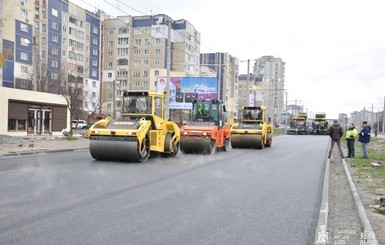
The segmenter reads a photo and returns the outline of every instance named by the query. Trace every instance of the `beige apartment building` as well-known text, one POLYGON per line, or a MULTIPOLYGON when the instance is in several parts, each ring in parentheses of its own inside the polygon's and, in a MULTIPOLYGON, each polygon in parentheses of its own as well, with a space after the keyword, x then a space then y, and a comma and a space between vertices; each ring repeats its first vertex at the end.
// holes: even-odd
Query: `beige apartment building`
POLYGON ((282 115, 285 109, 284 105, 285 87, 285 64, 281 58, 276 58, 273 56, 263 56, 255 60, 253 72, 253 76, 260 78, 262 81, 261 85, 263 94, 263 104, 267 107, 266 114, 271 119, 272 123, 276 126, 280 125, 284 123, 284 118, 282 115))
POLYGON ((148 16, 120 16, 116 18, 105 17, 104 21, 103 40, 102 69, 102 93, 101 97, 102 113, 109 115, 119 114, 120 102, 120 96, 123 90, 152 91, 156 90, 156 86, 157 78, 164 76, 164 72, 169 66, 169 75, 176 74, 186 76, 199 76, 200 33, 187 20, 174 20, 170 17, 166 15, 148 16))

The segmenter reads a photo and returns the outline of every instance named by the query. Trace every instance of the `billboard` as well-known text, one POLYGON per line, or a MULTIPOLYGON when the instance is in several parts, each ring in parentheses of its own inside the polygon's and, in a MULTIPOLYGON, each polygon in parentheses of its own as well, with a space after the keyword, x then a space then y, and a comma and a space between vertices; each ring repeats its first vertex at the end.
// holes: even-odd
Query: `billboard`
MULTIPOLYGON (((195 99, 218 99, 218 85, 217 78, 209 77, 170 77, 170 109, 192 109, 192 104, 191 102, 195 99)), ((159 77, 157 84, 157 91, 160 92, 165 90, 167 85, 167 78, 163 77, 159 77)))

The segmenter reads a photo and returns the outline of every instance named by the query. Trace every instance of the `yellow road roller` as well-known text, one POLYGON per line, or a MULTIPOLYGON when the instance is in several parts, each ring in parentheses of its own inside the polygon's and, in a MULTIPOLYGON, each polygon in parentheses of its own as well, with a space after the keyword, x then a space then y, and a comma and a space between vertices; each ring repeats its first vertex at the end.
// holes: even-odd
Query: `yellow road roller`
POLYGON ((121 116, 118 120, 108 117, 95 123, 88 131, 90 142, 90 153, 93 158, 99 160, 133 162, 145 162, 152 153, 160 153, 166 156, 173 157, 177 155, 179 149, 180 135, 180 130, 176 123, 164 119, 164 94, 152 92, 124 91, 122 101, 121 116))
POLYGON ((259 107, 243 107, 241 114, 240 122, 232 125, 231 130, 231 144, 232 148, 250 148, 263 149, 265 146, 269 148, 272 144, 273 128, 270 124, 265 121, 265 115, 266 107, 263 106, 259 107))

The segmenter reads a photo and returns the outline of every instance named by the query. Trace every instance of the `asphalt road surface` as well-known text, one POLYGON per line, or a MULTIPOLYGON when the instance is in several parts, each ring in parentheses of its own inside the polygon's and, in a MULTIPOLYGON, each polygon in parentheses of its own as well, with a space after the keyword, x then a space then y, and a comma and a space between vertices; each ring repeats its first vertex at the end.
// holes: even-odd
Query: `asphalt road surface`
POLYGON ((0 158, 0 244, 181 244, 313 244, 318 215, 322 183, 329 137, 321 136, 285 136, 275 136, 272 147, 263 150, 241 149, 233 149, 228 152, 220 152, 212 156, 178 154, 177 158, 153 158, 142 164, 94 161, 88 151, 82 151, 42 154, 12 158, 0 158))

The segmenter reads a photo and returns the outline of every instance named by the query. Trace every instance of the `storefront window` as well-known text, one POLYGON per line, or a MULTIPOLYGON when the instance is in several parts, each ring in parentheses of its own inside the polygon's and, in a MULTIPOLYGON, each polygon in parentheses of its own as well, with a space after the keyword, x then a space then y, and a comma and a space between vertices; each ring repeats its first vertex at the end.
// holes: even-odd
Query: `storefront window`
POLYGON ((26 120, 20 119, 9 119, 8 122, 8 130, 11 131, 25 131, 26 129, 26 120))

